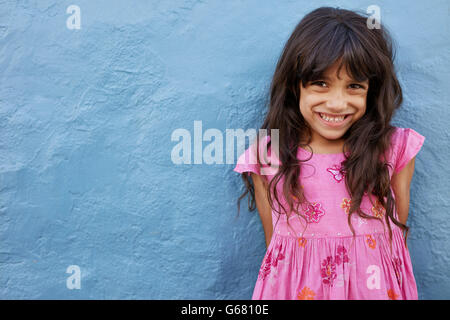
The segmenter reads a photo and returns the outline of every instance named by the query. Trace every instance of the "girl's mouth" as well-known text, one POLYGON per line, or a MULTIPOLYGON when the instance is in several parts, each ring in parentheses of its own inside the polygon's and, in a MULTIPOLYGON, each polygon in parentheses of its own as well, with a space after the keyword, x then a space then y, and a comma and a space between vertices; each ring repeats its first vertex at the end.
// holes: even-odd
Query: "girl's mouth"
POLYGON ((325 125, 331 127, 340 127, 346 124, 351 120, 352 116, 352 114, 348 114, 343 116, 337 117, 333 117, 326 114, 322 113, 315 112, 316 117, 325 125))

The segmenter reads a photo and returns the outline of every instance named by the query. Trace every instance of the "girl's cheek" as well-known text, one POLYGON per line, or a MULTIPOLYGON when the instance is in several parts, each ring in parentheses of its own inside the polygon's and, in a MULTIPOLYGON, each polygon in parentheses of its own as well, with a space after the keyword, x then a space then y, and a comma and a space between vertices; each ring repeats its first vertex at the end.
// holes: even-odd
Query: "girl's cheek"
POLYGON ((356 96, 352 97, 349 101, 355 106, 356 106, 361 109, 366 107, 366 96, 360 95, 362 96, 356 96))
POLYGON ((308 95, 304 95, 302 101, 304 107, 308 108, 315 105, 319 103, 323 100, 323 97, 321 95, 313 94, 306 94, 308 95))
POLYGON ((355 95, 354 99, 362 102, 365 102, 367 97, 367 93, 362 93, 358 95, 355 95))

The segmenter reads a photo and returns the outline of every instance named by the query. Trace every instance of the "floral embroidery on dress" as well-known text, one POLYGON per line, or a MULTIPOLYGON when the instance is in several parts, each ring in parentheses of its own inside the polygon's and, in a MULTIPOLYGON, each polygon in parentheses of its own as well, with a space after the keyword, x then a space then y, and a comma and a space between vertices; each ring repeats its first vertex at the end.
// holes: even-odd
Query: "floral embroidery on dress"
POLYGON ((349 262, 349 257, 348 259, 347 251, 344 246, 338 246, 337 249, 337 254, 335 257, 335 261, 337 265, 340 265, 341 263, 345 263, 349 262))
POLYGON ((333 177, 337 182, 341 182, 344 178, 345 174, 345 172, 342 168, 341 166, 335 165, 331 168, 327 168, 326 172, 327 171, 330 172, 333 176, 333 177))
POLYGON ((280 260, 284 260, 285 256, 281 252, 282 247, 281 244, 280 245, 275 247, 274 252, 275 257, 276 257, 272 262, 272 266, 277 267, 280 260))
POLYGON ((398 293, 397 295, 393 289, 389 289, 388 291, 387 289, 387 294, 390 300, 397 300, 398 296, 399 297, 398 293))
POLYGON ((271 252, 269 252, 265 259, 263 264, 260 269, 258 277, 258 279, 263 280, 267 277, 266 276, 270 274, 271 268, 271 252))
POLYGON ((372 235, 366 235, 366 243, 368 244, 369 248, 374 249, 376 248, 376 241, 372 235))
POLYGON ((346 214, 349 214, 349 212, 351 204, 351 199, 345 198, 344 199, 343 197, 342 202, 340 206, 344 210, 346 214))
POLYGON ((321 203, 315 202, 313 202, 312 205, 308 205, 308 207, 306 211, 305 210, 305 215, 308 222, 313 223, 318 223, 320 219, 324 214, 325 216, 325 212, 321 207, 321 203))
POLYGON ((373 208, 371 209, 374 216, 378 218, 383 218, 383 217, 385 213, 385 209, 381 204, 378 199, 376 199, 375 204, 376 205, 371 207, 373 208))
MULTIPOLYGON (((334 282, 338 277, 336 269, 336 266, 349 262, 349 258, 347 254, 347 249, 341 245, 337 247, 337 254, 333 257, 334 256, 329 256, 322 261, 321 270, 322 282, 328 285, 333 286, 334 282)), ((341 273, 338 278, 341 279, 341 283, 343 281, 344 277, 341 273)), ((339 285, 341 286, 344 284, 342 283, 339 285)))
POLYGON ((323 260, 322 265, 321 271, 322 281, 323 283, 331 286, 333 285, 333 281, 335 280, 337 276, 336 271, 336 264, 333 260, 332 256, 328 256, 327 258, 323 260))
POLYGON ((307 242, 307 239, 302 237, 298 239, 299 246, 304 248, 307 242))
POLYGON ((272 255, 272 251, 268 252, 268 253, 265 260, 264 259, 264 263, 261 267, 258 275, 258 279, 263 280, 270 274, 272 270, 272 265, 275 269, 277 267, 280 260, 284 260, 285 256, 281 252, 282 247, 280 243, 279 245, 275 247, 272 255))
POLYGON ((310 289, 306 285, 299 293, 297 297, 298 300, 314 300, 315 292, 310 289))

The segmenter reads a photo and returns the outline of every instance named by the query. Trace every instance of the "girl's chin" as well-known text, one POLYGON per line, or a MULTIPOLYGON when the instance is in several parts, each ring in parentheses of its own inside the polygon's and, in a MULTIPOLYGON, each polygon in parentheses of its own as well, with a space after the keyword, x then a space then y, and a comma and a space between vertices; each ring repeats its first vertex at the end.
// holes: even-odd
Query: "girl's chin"
POLYGON ((347 127, 339 128, 323 128, 325 127, 318 125, 314 125, 316 126, 312 129, 323 138, 330 141, 334 140, 338 140, 342 138, 347 130, 347 127))
POLYGON ((340 132, 335 132, 331 133, 327 132, 319 132, 320 136, 326 140, 332 141, 336 141, 341 139, 342 138, 344 134, 340 132))

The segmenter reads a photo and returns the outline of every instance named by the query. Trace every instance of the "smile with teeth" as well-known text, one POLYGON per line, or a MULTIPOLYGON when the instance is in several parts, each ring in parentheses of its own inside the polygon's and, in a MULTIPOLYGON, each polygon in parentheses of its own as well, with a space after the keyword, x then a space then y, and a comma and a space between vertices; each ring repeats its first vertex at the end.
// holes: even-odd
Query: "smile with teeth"
POLYGON ((326 121, 334 123, 342 122, 348 115, 336 117, 337 116, 328 116, 322 113, 319 113, 320 117, 326 121))

